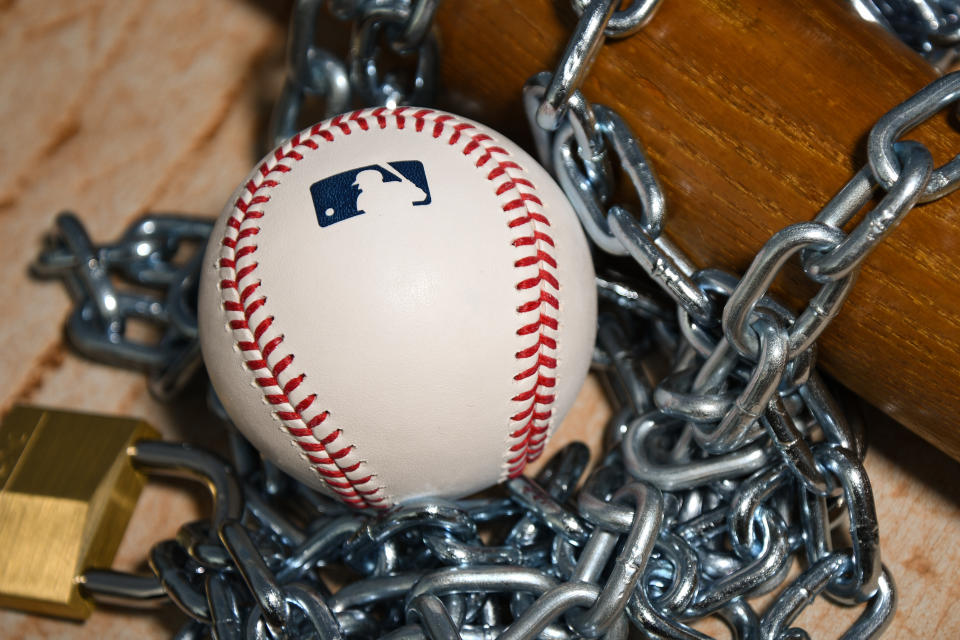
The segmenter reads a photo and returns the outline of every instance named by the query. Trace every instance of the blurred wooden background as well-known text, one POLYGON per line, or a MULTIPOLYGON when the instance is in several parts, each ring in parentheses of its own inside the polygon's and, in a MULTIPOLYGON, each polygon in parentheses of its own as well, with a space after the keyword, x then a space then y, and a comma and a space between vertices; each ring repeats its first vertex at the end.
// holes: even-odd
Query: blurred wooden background
MULTIPOLYGON (((141 0, 51 0, 33 3, 0 1, 0 96, 0 223, 3 237, 0 264, 10 286, 0 321, 0 413, 19 402, 146 417, 168 437, 215 445, 223 436, 202 410, 202 400, 191 395, 174 405, 159 404, 147 393, 143 375, 77 359, 64 344, 62 326, 71 304, 61 284, 33 281, 26 272, 58 210, 71 209, 83 219, 96 243, 114 239, 129 221, 150 210, 215 215, 252 162, 281 79, 287 6, 239 0, 169 3, 141 0)), ((960 567, 960 465, 904 429, 873 412, 867 422, 870 451, 866 465, 874 483, 885 561, 897 581, 900 603, 890 637, 960 637, 960 586, 955 576, 960 567)), ((171 605, 157 611, 100 608, 84 625, 0 611, 0 637, 157 638, 170 637, 184 619, 171 605)), ((174 535, 181 522, 203 516, 209 506, 203 494, 187 483, 159 479, 150 483, 138 505, 114 566, 144 571, 148 545, 174 535)), ((609 413, 596 382, 591 379, 552 446, 577 437, 596 443, 609 413)), ((797 621, 815 637, 834 637, 859 612, 839 609, 820 603, 797 621)), ((567 11, 564 1, 555 10, 567 11)))

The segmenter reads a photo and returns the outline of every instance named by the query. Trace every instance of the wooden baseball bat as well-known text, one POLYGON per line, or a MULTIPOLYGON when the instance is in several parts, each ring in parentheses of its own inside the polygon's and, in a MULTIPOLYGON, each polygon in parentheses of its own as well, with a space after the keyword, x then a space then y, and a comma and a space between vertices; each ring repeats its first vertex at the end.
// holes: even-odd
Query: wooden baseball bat
MULTIPOLYGON (((866 135, 878 118, 938 76, 923 59, 877 26, 864 22, 844 3, 829 1, 769 0, 665 0, 651 22, 637 34, 622 40, 607 40, 582 89, 590 101, 610 106, 626 120, 645 148, 664 187, 668 205, 665 233, 701 267, 716 267, 741 275, 764 243, 776 231, 792 223, 807 221, 866 163, 866 135)), ((959 460, 960 434, 954 419, 960 412, 960 284, 960 193, 917 207, 866 261, 850 298, 819 341, 819 364, 843 384, 959 460)), ((443 106, 489 124, 532 147, 520 99, 523 83, 537 71, 553 70, 575 25, 576 16, 566 0, 445 2, 439 11, 443 106)), ((960 138, 942 114, 906 135, 927 144, 939 166, 960 150, 960 138)), ((817 288, 797 267, 778 280, 772 292, 800 312, 817 288)))

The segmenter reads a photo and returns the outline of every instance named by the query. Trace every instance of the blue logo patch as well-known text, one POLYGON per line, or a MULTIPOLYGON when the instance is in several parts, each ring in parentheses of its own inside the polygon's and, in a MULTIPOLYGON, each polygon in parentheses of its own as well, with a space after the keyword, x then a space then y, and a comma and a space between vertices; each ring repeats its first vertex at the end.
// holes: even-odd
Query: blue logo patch
POLYGON ((364 207, 385 197, 395 201, 405 201, 415 206, 430 205, 431 197, 423 164, 418 161, 397 161, 357 168, 325 178, 311 185, 310 189, 318 222, 322 228, 367 212, 364 207))

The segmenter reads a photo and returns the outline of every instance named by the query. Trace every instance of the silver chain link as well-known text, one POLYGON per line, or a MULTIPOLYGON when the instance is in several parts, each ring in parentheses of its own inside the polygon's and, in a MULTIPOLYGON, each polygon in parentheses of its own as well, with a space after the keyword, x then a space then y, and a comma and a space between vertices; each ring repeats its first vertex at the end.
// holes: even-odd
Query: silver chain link
MULTIPOLYGON (((296 483, 266 461, 233 429, 229 430, 232 464, 186 444, 143 442, 130 453, 136 463, 150 472, 188 472, 211 488, 215 504, 209 520, 183 524, 175 539, 158 544, 149 553, 152 576, 89 569, 78 579, 86 592, 99 600, 136 606, 169 598, 190 618, 177 638, 257 638, 626 638, 629 624, 656 638, 705 638, 691 623, 716 614, 737 638, 802 638, 806 633, 790 624, 819 595, 864 609, 842 638, 874 638, 888 626, 897 603, 893 580, 881 561, 878 523, 863 459, 866 447, 815 369, 815 340, 846 299, 862 261, 914 205, 952 192, 960 178, 956 160, 935 171, 928 149, 900 136, 958 99, 960 75, 944 76, 884 116, 869 135, 869 161, 811 222, 793 224, 772 236, 742 278, 697 266, 663 235, 667 200, 642 147, 614 110, 589 103, 578 90, 605 36, 626 38, 652 19, 658 0, 637 1, 618 12, 615 0, 572 0, 580 21, 557 69, 534 76, 522 91, 541 161, 554 172, 599 253, 632 257, 658 288, 606 266, 597 270, 601 308, 594 366, 613 404, 602 462, 582 483, 590 452, 579 442, 558 451, 535 480, 519 477, 486 498, 410 503, 376 519, 358 514, 296 483), (822 287, 798 316, 765 294, 783 264, 797 253, 805 273, 822 287), (615 168, 631 182, 642 208, 636 215, 613 202, 615 168), (845 232, 849 220, 878 192, 883 199, 857 226, 845 232), (762 611, 755 611, 749 598, 782 589, 762 611), (806 569, 784 587, 795 560, 806 569), (334 593, 325 578, 342 582, 334 593)), ((72 343, 87 356, 148 369, 160 396, 175 393, 197 363, 195 307, 197 256, 180 266, 172 261, 182 243, 203 240, 211 224, 173 216, 149 216, 132 225, 117 243, 94 248, 76 217, 65 213, 34 271, 64 278, 78 305, 67 325, 72 343), (126 319, 136 317, 158 324, 163 336, 155 346, 125 339, 126 319), (156 290, 158 295, 118 293, 111 275, 156 290)), ((351 49, 345 62, 314 44, 320 0, 299 0, 292 19, 288 76, 270 128, 273 141, 294 133, 306 98, 321 95, 331 116, 356 103, 428 102, 434 85, 435 43, 430 26, 438 0, 329 0, 327 10, 336 19, 354 22, 351 49), (406 78, 382 71, 381 55, 407 56, 406 78)), ((227 417, 212 394, 209 405, 225 421, 227 417)))
POLYGON ((353 24, 348 55, 344 59, 316 45, 317 26, 324 0, 298 0, 295 4, 288 37, 287 66, 286 79, 269 125, 268 146, 273 148, 310 123, 301 121, 301 113, 310 97, 324 100, 320 114, 323 119, 345 112, 355 105, 381 105, 391 107, 405 104, 424 105, 433 103, 436 90, 437 62, 437 45, 432 26, 439 0, 330 0, 326 2, 329 13, 339 20, 353 24), (403 64, 393 65, 385 72, 383 61, 390 58, 403 64))
POLYGON ((923 56, 938 70, 945 71, 955 63, 960 55, 960 0, 850 0, 852 5, 862 18, 880 25, 895 35, 923 56))
POLYGON ((134 222, 115 244, 94 247, 82 224, 74 214, 65 211, 56 219, 56 231, 48 235, 45 249, 32 266, 32 272, 39 277, 63 278, 76 305, 66 324, 66 333, 73 347, 85 356, 119 366, 143 369, 149 373, 151 391, 161 399, 169 399, 180 391, 200 365, 200 352, 197 340, 196 299, 201 254, 196 250, 191 259, 182 263, 174 262, 182 245, 192 244, 198 247, 204 245, 213 225, 211 221, 176 215, 151 214, 134 222), (134 318, 158 328, 159 338, 153 343, 128 339, 127 328, 134 318), (115 286, 113 277, 122 278, 132 290, 122 291, 115 286))

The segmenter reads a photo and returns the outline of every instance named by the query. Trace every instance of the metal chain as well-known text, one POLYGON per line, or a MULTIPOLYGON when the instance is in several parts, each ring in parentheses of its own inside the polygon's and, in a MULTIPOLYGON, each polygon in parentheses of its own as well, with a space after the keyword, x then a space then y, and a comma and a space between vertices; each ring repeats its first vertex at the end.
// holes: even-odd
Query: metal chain
POLYGON ((881 25, 923 56, 936 68, 942 72, 950 68, 960 55, 960 0, 850 0, 853 7, 863 19, 881 25))
POLYGON ((296 0, 288 37, 286 80, 269 124, 268 146, 272 149, 310 123, 301 121, 301 113, 308 98, 319 98, 323 100, 320 118, 325 119, 347 111, 358 104, 393 107, 405 104, 427 105, 433 103, 436 90, 437 45, 431 22, 440 0, 326 0, 328 10, 336 19, 353 24, 348 55, 343 59, 315 44, 323 0, 296 0), (390 66, 383 64, 386 57, 403 64, 390 66))
MULTIPOLYGON (((631 625, 657 638, 705 638, 691 624, 716 614, 737 638, 806 638, 792 622, 820 593, 839 604, 862 606, 860 615, 842 638, 870 638, 883 633, 896 608, 894 581, 883 565, 862 435, 846 418, 815 369, 814 340, 842 305, 862 261, 916 203, 941 197, 956 187, 960 172, 953 162, 935 171, 927 149, 900 136, 960 96, 960 74, 943 77, 883 117, 870 133, 869 161, 812 222, 794 224, 772 236, 743 277, 697 267, 663 235, 667 201, 642 148, 618 114, 586 100, 578 89, 605 37, 628 36, 650 21, 658 1, 635 2, 620 12, 614 0, 572 1, 581 19, 556 72, 536 75, 523 90, 542 163, 553 170, 599 252, 631 256, 664 292, 605 267, 597 278, 601 306, 594 366, 614 405, 601 464, 583 481, 590 452, 577 442, 556 453, 536 479, 517 478, 486 498, 411 503, 378 518, 359 515, 284 476, 230 428, 231 463, 186 444, 143 442, 130 450, 135 463, 152 473, 187 472, 210 486, 215 503, 209 520, 183 524, 176 537, 151 549, 149 577, 88 569, 78 581, 95 599, 138 606, 169 598, 190 618, 177 638, 257 638, 625 638, 631 625), (820 289, 799 317, 765 294, 782 265, 794 254, 820 289), (643 207, 636 215, 613 203, 615 165, 631 182, 643 207), (856 227, 843 231, 853 215, 879 192, 883 199, 856 227), (760 612, 749 599, 781 589, 760 612), (785 585, 795 560, 804 570, 785 585)), ((175 262, 182 241, 201 241, 211 225, 177 217, 151 216, 135 223, 116 244, 94 247, 75 216, 60 216, 57 233, 34 267, 39 274, 63 276, 78 305, 67 326, 72 343, 89 356, 148 368, 161 389, 173 390, 196 362, 195 261, 175 262), (160 326, 164 337, 152 347, 125 338, 128 318, 146 319, 160 326), (110 276, 120 276, 157 293, 118 293, 110 276)), ((313 44, 320 1, 299 0, 293 13, 288 77, 271 128, 273 139, 292 134, 307 96, 322 95, 329 113, 342 111, 357 99, 385 103, 423 98, 433 82, 430 24, 437 0, 330 0, 327 9, 336 19, 354 21, 350 58, 345 63, 313 44), (380 54, 410 55, 409 85, 381 71, 380 54)), ((212 394, 211 409, 225 421, 227 417, 212 394)))
POLYGON ((131 225, 116 243, 94 248, 82 224, 74 214, 65 211, 56 218, 56 232, 48 235, 45 249, 32 266, 32 272, 39 277, 58 277, 64 279, 75 305, 66 325, 66 334, 73 347, 85 356, 118 366, 144 369, 149 373, 151 391, 161 399, 169 399, 180 391, 200 365, 200 351, 197 339, 196 303, 201 251, 195 251, 189 260, 178 261, 181 248, 191 244, 202 249, 213 226, 211 221, 176 215, 155 214, 142 217, 131 225), (157 339, 151 342, 127 337, 130 320, 139 320, 156 327, 157 339), (114 277, 122 280, 130 290, 118 290, 114 277))

